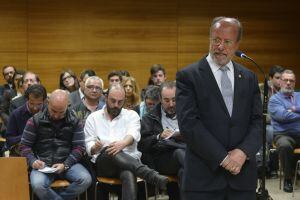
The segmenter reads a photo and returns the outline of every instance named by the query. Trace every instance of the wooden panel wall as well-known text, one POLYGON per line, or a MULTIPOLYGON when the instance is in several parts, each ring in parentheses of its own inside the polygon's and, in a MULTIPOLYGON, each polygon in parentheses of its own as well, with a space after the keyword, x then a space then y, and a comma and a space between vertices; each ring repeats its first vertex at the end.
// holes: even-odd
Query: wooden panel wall
MULTIPOLYGON (((271 65, 277 64, 291 68, 300 75, 298 54, 300 53, 300 30, 297 24, 299 17, 298 11, 299 5, 298 0, 288 1, 275 0, 270 2, 265 0, 242 1, 236 0, 223 2, 219 1, 179 0, 153 0, 149 1, 127 0, 108 1, 94 0, 29 0, 24 1, 12 0, 1 2, 0 8, 0 65, 9 64, 38 73, 46 87, 50 91, 58 87, 58 78, 60 71, 64 68, 71 68, 78 74, 85 68, 93 68, 104 80, 111 69, 126 69, 138 80, 140 87, 145 87, 149 74, 149 67, 154 63, 161 63, 166 67, 168 78, 173 80, 177 70, 199 59, 208 52, 208 42, 209 26, 213 17, 222 15, 238 17, 244 25, 244 35, 240 49, 256 60, 267 72, 271 65)), ((257 72, 252 64, 237 58, 236 60, 257 72)))

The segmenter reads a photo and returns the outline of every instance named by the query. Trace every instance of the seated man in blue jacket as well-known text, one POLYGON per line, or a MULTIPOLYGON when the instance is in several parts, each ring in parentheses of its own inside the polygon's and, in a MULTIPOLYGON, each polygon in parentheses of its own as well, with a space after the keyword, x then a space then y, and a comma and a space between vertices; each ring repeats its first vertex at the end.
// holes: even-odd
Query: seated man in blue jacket
POLYGON ((294 91, 296 81, 296 77, 293 71, 286 69, 288 70, 284 70, 281 76, 281 87, 280 92, 272 96, 269 102, 268 108, 271 116, 271 123, 273 127, 274 131, 274 139, 275 143, 279 150, 279 154, 284 173, 284 192, 293 192, 292 180, 293 162, 294 158, 293 151, 295 147, 300 147, 300 93, 294 91))

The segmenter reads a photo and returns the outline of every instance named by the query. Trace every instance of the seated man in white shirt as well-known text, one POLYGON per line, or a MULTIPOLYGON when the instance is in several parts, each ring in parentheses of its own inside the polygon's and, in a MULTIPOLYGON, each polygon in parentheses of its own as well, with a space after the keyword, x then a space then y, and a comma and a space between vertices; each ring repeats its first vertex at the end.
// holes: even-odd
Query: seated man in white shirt
POLYGON ((165 188, 168 181, 167 177, 160 175, 155 171, 142 164, 140 160, 141 154, 137 149, 137 143, 140 139, 140 119, 138 115, 135 111, 123 109, 123 107, 125 100, 125 92, 123 87, 119 84, 110 86, 106 99, 106 106, 104 109, 91 113, 87 119, 84 127, 86 147, 88 154, 93 157, 92 160, 96 165, 97 176, 112 177, 117 177, 121 179, 122 185, 122 199, 131 199, 136 196, 137 192, 136 180, 136 176, 140 177, 152 184, 156 185, 160 188, 165 188))

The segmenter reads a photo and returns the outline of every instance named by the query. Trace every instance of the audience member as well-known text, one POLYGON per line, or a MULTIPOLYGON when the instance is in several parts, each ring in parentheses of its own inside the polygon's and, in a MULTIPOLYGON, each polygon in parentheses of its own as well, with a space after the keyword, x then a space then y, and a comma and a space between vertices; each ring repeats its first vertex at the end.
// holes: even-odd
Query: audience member
POLYGON ((81 72, 79 81, 79 85, 80 85, 79 89, 70 93, 69 97, 70 105, 73 107, 81 103, 84 98, 84 96, 85 82, 87 78, 92 76, 96 76, 96 72, 90 69, 87 69, 82 72, 81 72))
POLYGON ((150 74, 151 74, 148 84, 149 85, 159 85, 164 82, 166 81, 167 77, 166 78, 166 73, 164 67, 160 64, 153 64, 150 70, 150 74))
POLYGON ((70 93, 77 90, 79 87, 79 83, 77 78, 75 74, 72 70, 68 69, 67 70, 63 70, 60 75, 59 80, 59 87, 60 89, 69 91, 69 93, 70 93))
POLYGON ((122 81, 122 76, 120 72, 118 71, 112 70, 114 71, 112 71, 108 74, 108 78, 109 86, 113 85, 114 84, 121 83, 122 81))
POLYGON ((273 127, 274 131, 274 141, 279 150, 279 155, 281 163, 284 173, 284 188, 283 188, 285 192, 292 192, 293 190, 292 182, 293 162, 294 159, 293 154, 293 149, 300 146, 300 93, 294 91, 296 81, 296 77, 293 71, 287 69, 282 72, 280 84, 280 91, 275 94, 270 98, 268 107, 271 117, 271 123, 273 127))
MULTIPOLYGON (((268 100, 274 94, 276 94, 280 89, 280 82, 281 74, 284 69, 281 66, 275 65, 270 68, 269 72, 268 91, 268 100)), ((267 165, 267 177, 270 178, 277 178, 278 176, 278 172, 277 174, 278 168, 278 155, 277 151, 273 152, 269 152, 269 157, 267 165)), ((271 120, 269 112, 266 116, 266 133, 267 143, 269 148, 273 148, 273 128, 271 124, 271 120)), ((261 93, 262 101, 264 100, 264 83, 260 83, 262 84, 259 84, 261 93)))
POLYGON ((28 165, 32 168, 30 175, 30 184, 34 193, 41 199, 74 199, 88 188, 91 183, 91 178, 89 173, 79 162, 83 156, 85 151, 84 139, 84 135, 81 122, 68 107, 68 92, 63 90, 58 89, 58 90, 53 91, 49 98, 48 107, 28 120, 21 140, 20 148, 22 156, 26 157, 28 161, 28 165), (72 183, 62 191, 54 191, 50 186, 53 181, 58 178, 67 180, 72 183), (55 172, 53 173, 45 173, 39 170, 43 169, 48 166, 52 168, 55 172))
POLYGON ((6 65, 2 67, 3 78, 5 79, 6 83, 2 86, 0 88, 0 95, 4 95, 3 94, 5 90, 10 90, 11 92, 11 96, 12 98, 17 95, 16 87, 14 83, 14 78, 16 70, 16 68, 14 66, 10 65, 6 65))
MULTIPOLYGON (((27 89, 27 88, 32 85, 36 84, 40 84, 40 80, 37 74, 28 71, 28 72, 25 73, 22 78, 22 88, 25 93, 27 89)), ((11 114, 16 108, 17 108, 25 104, 26 100, 24 96, 24 95, 21 96, 16 98, 11 101, 9 110, 11 114)))
POLYGON ((20 156, 19 145, 27 120, 33 116, 36 113, 42 110, 44 104, 46 99, 47 99, 47 94, 46 90, 43 85, 37 84, 36 84, 29 87, 28 88, 25 93, 24 96, 26 100, 26 103, 13 111, 10 116, 8 121, 6 133, 6 143, 7 147, 10 152, 10 156, 20 156))
POLYGON ((125 90, 125 101, 124 108, 132 110, 135 106, 139 105, 140 101, 139 90, 136 80, 132 77, 124 77, 122 84, 125 90))
MULTIPOLYGON (((155 106, 156 107, 144 116, 141 123, 141 140, 139 143, 139 148, 143 154, 143 162, 150 166, 154 166, 154 169, 163 174, 170 175, 178 175, 180 181, 182 180, 182 176, 184 165, 185 146, 182 140, 179 129, 176 114, 176 103, 175 101, 176 85, 174 81, 172 82, 165 82, 160 85, 160 99, 161 103, 155 106)), ((178 184, 172 185, 169 184, 168 189, 169 200, 180 199, 178 184)))
POLYGON ((97 76, 92 76, 87 78, 85 82, 84 97, 83 101, 79 104, 73 108, 75 112, 77 117, 82 120, 82 121, 84 125, 87 118, 90 114, 91 113, 97 110, 100 110, 105 105, 105 101, 101 101, 101 99, 106 99, 104 98, 100 98, 104 95, 102 94, 103 86, 103 80, 97 76))
POLYGON ((87 153, 93 157, 91 161, 95 164, 97 176, 112 177, 117 177, 121 179, 122 183, 122 199, 135 199, 137 193, 136 176, 140 177, 152 184, 154 184, 161 188, 165 187, 168 181, 167 177, 160 175, 155 171, 142 164, 140 160, 141 153, 137 149, 137 143, 140 138, 140 119, 136 112, 122 108, 125 101, 125 92, 123 87, 119 84, 114 84, 109 87, 108 94, 106 98, 106 106, 104 109, 93 112, 88 117, 84 128, 87 153))
POLYGON ((25 73, 25 71, 23 70, 17 69, 15 73, 14 80, 14 85, 15 85, 17 90, 17 94, 14 98, 14 99, 18 97, 23 95, 25 91, 23 90, 22 85, 22 80, 23 76, 25 73))
POLYGON ((139 114, 139 115, 142 120, 142 117, 155 107, 160 101, 159 94, 160 93, 159 90, 160 90, 158 86, 150 85, 145 89, 145 92, 144 101, 143 101, 133 109, 139 114))

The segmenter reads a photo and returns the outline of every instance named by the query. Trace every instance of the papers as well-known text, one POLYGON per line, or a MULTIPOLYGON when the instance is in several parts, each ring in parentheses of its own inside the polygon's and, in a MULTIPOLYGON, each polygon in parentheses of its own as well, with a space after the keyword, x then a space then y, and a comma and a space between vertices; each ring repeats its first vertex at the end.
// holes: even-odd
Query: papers
POLYGON ((44 173, 55 173, 57 170, 57 168, 47 167, 47 166, 42 169, 37 170, 44 173))
POLYGON ((163 139, 169 139, 169 138, 178 136, 180 134, 179 129, 175 129, 172 133, 173 134, 171 134, 167 137, 163 139))

